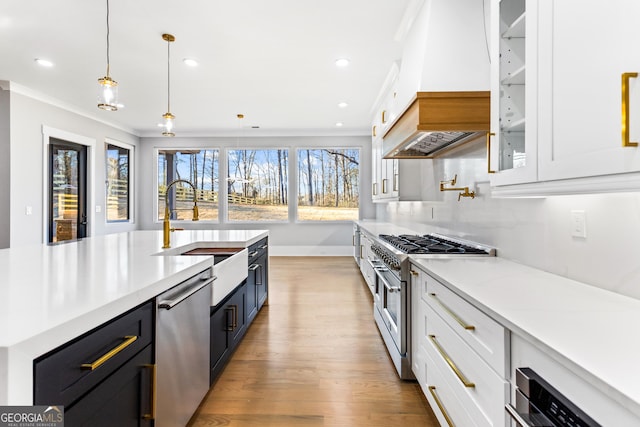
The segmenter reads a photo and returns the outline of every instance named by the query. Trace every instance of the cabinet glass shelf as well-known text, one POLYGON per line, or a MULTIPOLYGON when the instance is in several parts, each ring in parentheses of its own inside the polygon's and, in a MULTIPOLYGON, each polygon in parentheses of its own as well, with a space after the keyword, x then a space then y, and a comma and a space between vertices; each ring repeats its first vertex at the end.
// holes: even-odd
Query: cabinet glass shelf
POLYGON ((524 65, 519 68, 511 73, 501 80, 501 85, 505 86, 518 85, 524 85, 525 83, 526 72, 526 68, 524 65))
POLYGON ((515 38, 525 38, 525 29, 526 17, 524 12, 502 33, 501 37, 506 39, 515 38))

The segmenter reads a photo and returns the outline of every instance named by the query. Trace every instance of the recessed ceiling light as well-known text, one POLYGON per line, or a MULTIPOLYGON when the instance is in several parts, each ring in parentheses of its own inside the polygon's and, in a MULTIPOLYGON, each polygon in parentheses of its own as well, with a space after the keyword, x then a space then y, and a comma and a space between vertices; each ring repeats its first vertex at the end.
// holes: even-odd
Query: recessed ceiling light
POLYGON ((343 101, 344 102, 339 102, 338 105, 339 108, 346 108, 348 105, 348 103, 343 101))
POLYGON ((35 62, 39 65, 45 67, 53 67, 54 64, 50 61, 45 59, 37 58, 36 57, 35 62))
POLYGON ((191 58, 184 58, 183 61, 184 64, 191 67, 195 67, 198 66, 198 62, 195 59, 191 58))
POLYGON ((341 122, 337 122, 336 125, 338 127, 342 127, 343 125, 343 123, 341 122))
POLYGON ((349 60, 345 58, 340 58, 335 61, 336 66, 341 67, 345 67, 349 65, 349 60))

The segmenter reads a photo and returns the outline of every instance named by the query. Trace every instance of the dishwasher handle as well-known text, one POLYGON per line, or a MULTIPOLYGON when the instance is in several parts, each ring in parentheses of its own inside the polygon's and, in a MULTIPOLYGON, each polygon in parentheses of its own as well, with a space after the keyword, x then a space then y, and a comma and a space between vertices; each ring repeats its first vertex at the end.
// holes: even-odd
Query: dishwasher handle
POLYGON ((170 300, 162 300, 158 302, 158 309, 165 309, 169 310, 188 298, 217 279, 217 275, 207 279, 203 283, 199 283, 189 288, 175 298, 170 300))

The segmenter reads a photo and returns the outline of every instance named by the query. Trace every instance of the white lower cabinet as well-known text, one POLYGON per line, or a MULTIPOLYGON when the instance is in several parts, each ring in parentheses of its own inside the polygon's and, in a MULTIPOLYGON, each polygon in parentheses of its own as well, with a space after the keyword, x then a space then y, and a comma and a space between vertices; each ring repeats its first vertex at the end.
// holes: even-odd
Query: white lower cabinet
POLYGON ((423 391, 442 426, 503 427, 509 425, 504 406, 510 401, 507 362, 509 358, 509 335, 507 330, 416 266, 412 265, 411 297, 412 303, 412 365, 414 373, 423 391))
MULTIPOLYGON (((449 386, 459 401, 461 401, 475 423, 469 425, 488 427, 495 426, 504 426, 505 416, 504 406, 509 396, 508 382, 489 367, 485 361, 476 353, 432 310, 426 305, 425 310, 427 326, 426 349, 427 355, 435 362, 434 364, 447 380, 449 386)), ((427 380, 430 376, 430 371, 427 371, 427 380)))
POLYGON ((454 385, 434 360, 430 358, 429 354, 424 351, 424 371, 426 374, 423 382, 420 383, 423 390, 438 420, 442 426, 469 426, 486 425, 475 423, 473 415, 473 407, 469 405, 463 400, 459 399, 454 385))
POLYGON ((372 258, 371 246, 372 242, 372 238, 365 232, 361 230, 360 235, 360 269, 363 276, 373 296, 375 292, 374 290, 375 284, 375 272, 370 262, 372 258))

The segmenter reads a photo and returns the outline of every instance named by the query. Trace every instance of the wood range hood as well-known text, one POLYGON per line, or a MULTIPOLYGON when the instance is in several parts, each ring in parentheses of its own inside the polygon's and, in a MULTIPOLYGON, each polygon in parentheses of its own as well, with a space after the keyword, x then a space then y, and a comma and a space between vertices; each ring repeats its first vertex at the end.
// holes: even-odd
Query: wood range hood
POLYGON ((400 114, 390 126, 383 136, 383 157, 387 159, 416 159, 435 158, 454 148, 477 139, 486 135, 490 128, 490 91, 462 91, 460 92, 418 92, 404 112, 400 114))

